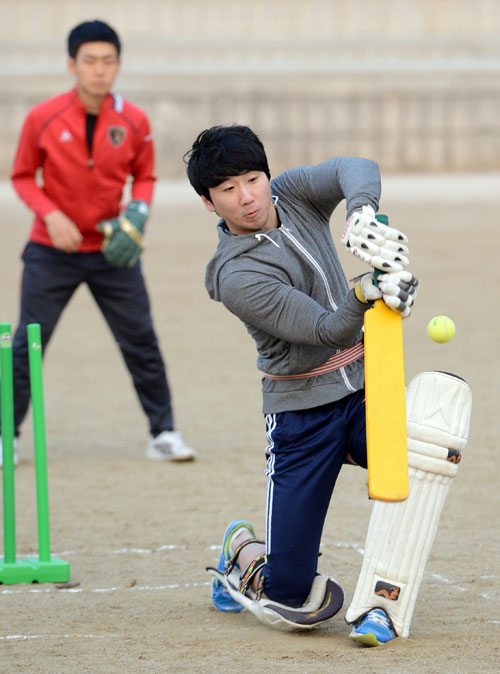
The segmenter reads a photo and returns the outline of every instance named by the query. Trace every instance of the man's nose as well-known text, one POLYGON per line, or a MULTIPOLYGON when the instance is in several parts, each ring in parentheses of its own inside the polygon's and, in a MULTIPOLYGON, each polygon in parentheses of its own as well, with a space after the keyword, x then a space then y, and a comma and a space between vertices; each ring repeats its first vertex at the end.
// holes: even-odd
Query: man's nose
POLYGON ((252 202, 254 198, 253 195, 252 191, 250 190, 246 187, 242 187, 240 193, 240 202, 243 204, 247 204, 252 202))

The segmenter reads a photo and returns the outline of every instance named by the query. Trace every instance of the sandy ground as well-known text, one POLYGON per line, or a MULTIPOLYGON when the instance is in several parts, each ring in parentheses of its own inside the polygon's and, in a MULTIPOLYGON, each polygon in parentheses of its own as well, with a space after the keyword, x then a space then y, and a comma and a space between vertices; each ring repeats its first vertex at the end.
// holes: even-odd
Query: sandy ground
MULTIPOLYGON (((351 644, 343 610, 334 620, 310 633, 292 634, 269 630, 248 614, 219 614, 212 608, 205 565, 216 563, 223 529, 236 516, 250 519, 262 533, 265 495, 265 439, 253 343, 242 325, 206 296, 202 283, 205 264, 215 245, 215 221, 181 188, 177 201, 175 185, 160 192, 150 226, 144 263, 151 293, 156 325, 168 366, 178 424, 188 442, 200 452, 198 462, 182 465, 160 465, 144 460, 147 427, 113 340, 83 286, 70 304, 47 351, 44 371, 52 545, 53 554, 70 562, 74 589, 58 589, 51 584, 0 586, 0 672, 78 673, 85 672, 201 672, 371 673, 498 672, 500 659, 499 490, 497 469, 499 370, 495 347, 500 341, 500 323, 496 314, 495 288, 500 286, 498 259, 500 232, 492 200, 485 205, 482 194, 466 198, 461 182, 419 182, 408 179, 390 182, 381 208, 410 235, 414 271, 422 282, 414 315, 404 323, 407 379, 422 370, 443 369, 467 378, 473 390, 473 412, 470 442, 447 501, 415 611, 411 637, 374 650, 351 644), (454 318, 458 333, 449 345, 436 345, 427 338, 425 328, 430 317, 444 313, 454 318)), ((335 576, 345 587, 347 606, 356 583, 370 510, 364 471, 349 467, 342 472, 326 523, 320 569, 335 576)), ((29 229, 30 213, 2 186, 0 320, 16 323, 21 250, 29 229)), ((20 443, 21 464, 16 471, 17 537, 19 556, 37 553, 31 413, 25 422, 20 443)), ((350 274, 360 273, 361 264, 342 253, 350 274)), ((337 241, 342 220, 340 211, 333 219, 337 241)))

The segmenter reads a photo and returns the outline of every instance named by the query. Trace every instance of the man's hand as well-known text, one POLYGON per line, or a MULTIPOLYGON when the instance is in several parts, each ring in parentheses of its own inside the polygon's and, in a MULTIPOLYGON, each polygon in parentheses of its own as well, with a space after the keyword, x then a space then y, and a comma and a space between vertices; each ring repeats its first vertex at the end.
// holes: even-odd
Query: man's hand
POLYGON ((382 294, 382 298, 388 307, 401 314, 403 319, 409 316, 417 295, 418 280, 413 275, 410 271, 406 270, 392 273, 380 274, 377 280, 382 294))
POLYGON ((404 318, 409 316, 417 294, 418 281, 409 270, 401 270, 403 271, 386 274, 379 274, 377 281, 379 286, 374 285, 374 280, 373 271, 351 280, 357 281, 354 289, 357 299, 364 303, 369 303, 382 298, 387 306, 398 313, 404 318))
POLYGON ((83 237, 77 226, 60 210, 54 210, 46 215, 44 218, 48 233, 52 241, 55 248, 68 253, 76 252, 80 247, 83 237))
POLYGON ((341 241, 351 253, 373 267, 385 272, 397 272, 403 270, 409 263, 408 257, 407 237, 400 231, 378 222, 375 218, 375 212, 371 206, 363 206, 361 211, 355 211, 348 219, 341 241))
POLYGON ((131 202, 122 215, 111 220, 99 222, 97 229, 104 234, 104 240, 101 249, 106 260, 117 267, 131 267, 135 265, 143 251, 142 235, 149 212, 149 207, 146 202, 137 200, 131 202))
POLYGON ((361 303, 369 303, 382 298, 382 292, 374 283, 374 277, 373 272, 369 272, 351 280, 357 281, 355 288, 354 289, 356 296, 361 303))

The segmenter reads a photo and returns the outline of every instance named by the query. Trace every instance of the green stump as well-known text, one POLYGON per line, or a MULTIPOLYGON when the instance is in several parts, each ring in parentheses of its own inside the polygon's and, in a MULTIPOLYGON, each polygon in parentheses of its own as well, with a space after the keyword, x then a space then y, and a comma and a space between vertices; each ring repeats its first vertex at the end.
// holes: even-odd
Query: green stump
POLYGON ((39 559, 16 560, 15 488, 14 463, 14 420, 11 325, 3 322, 0 326, 0 374, 2 423, 1 424, 3 457, 4 550, 4 559, 0 563, 0 583, 9 584, 42 582, 67 582, 70 577, 70 566, 68 562, 51 557, 50 546, 49 512, 43 391, 41 333, 39 324, 30 324, 27 329, 28 337, 31 394, 33 417, 35 461, 39 559))

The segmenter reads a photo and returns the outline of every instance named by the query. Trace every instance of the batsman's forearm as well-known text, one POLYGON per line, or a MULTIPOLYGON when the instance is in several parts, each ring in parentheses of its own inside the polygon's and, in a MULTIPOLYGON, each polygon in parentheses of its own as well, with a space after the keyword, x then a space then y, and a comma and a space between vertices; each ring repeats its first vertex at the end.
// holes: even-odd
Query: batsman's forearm
POLYGON ((233 313, 246 323, 252 333, 255 329, 289 343, 316 346, 327 346, 335 348, 343 348, 352 345, 363 324, 364 312, 369 305, 364 305, 355 298, 354 291, 350 291, 336 311, 327 311, 323 306, 301 291, 279 282, 259 283, 231 286, 231 275, 221 284, 223 304, 233 313))
POLYGON ((344 302, 338 308, 335 312, 324 312, 317 324, 317 334, 321 345, 336 347, 347 347, 352 345, 363 325, 365 311, 372 305, 360 302, 356 297, 354 290, 350 290, 344 302))

